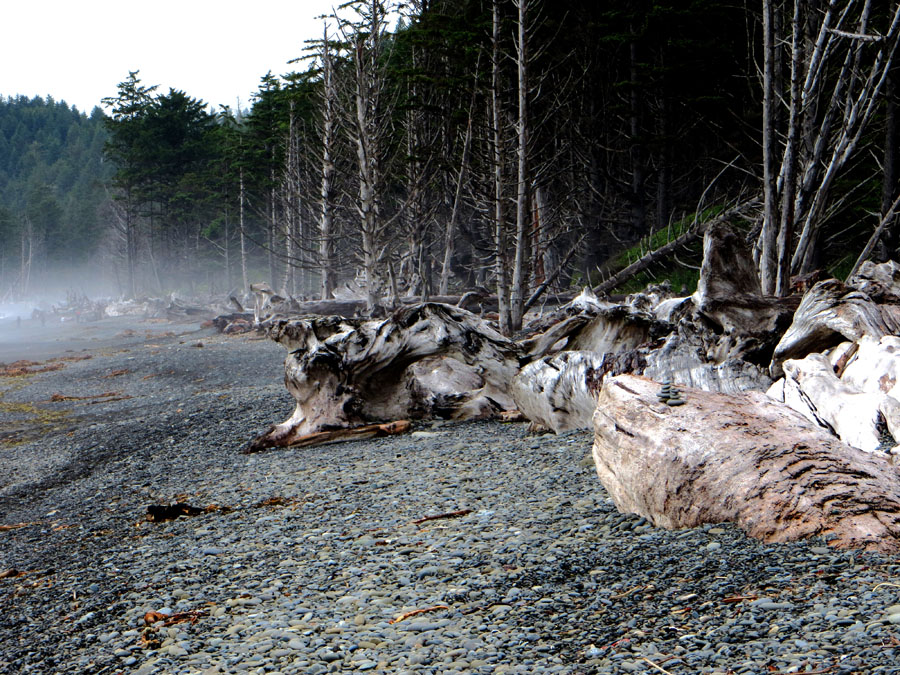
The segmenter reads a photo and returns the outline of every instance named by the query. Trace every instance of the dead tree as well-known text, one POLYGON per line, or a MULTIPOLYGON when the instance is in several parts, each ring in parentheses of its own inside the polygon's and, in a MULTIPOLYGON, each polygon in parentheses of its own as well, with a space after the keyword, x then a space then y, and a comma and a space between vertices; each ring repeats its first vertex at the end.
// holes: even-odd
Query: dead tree
POLYGON ((320 297, 322 301, 331 299, 336 285, 335 254, 335 169, 337 101, 337 93, 334 68, 334 57, 326 24, 323 30, 322 51, 322 77, 321 128, 322 150, 319 229, 319 260, 321 271, 320 297))
POLYGON ((380 303, 380 291, 383 284, 382 269, 391 252, 391 239, 388 234, 390 224, 382 211, 387 142, 390 131, 390 105, 385 96, 385 51, 388 46, 386 31, 387 4, 381 0, 358 0, 344 4, 358 13, 358 22, 338 19, 338 29, 348 48, 352 77, 348 85, 353 102, 344 118, 347 132, 356 150, 356 161, 358 188, 355 200, 359 238, 359 257, 365 277, 365 291, 368 311, 372 312, 380 303))
POLYGON ((526 267, 529 237, 528 228, 529 166, 528 63, 527 23, 528 18, 529 0, 515 0, 517 16, 516 64, 517 68, 517 98, 518 102, 516 131, 517 141, 516 151, 517 169, 515 250, 510 291, 510 326, 513 331, 521 330, 526 297, 528 276, 526 267))
POLYGON ((900 3, 893 2, 885 15, 886 29, 881 35, 873 26, 873 1, 827 3, 819 10, 799 0, 790 3, 790 16, 775 16, 780 10, 772 0, 763 0, 764 67, 763 74, 764 126, 763 130, 765 214, 759 242, 760 272, 764 294, 789 294, 789 272, 805 274, 815 269, 819 239, 835 180, 859 148, 863 135, 879 106, 885 82, 894 60, 900 27, 900 3), (790 52, 790 87, 786 92, 778 89, 776 64, 781 58, 781 45, 787 45, 790 52), (779 100, 787 109, 787 129, 778 129, 774 121, 779 100), (787 26, 787 34, 777 34, 775 25, 787 26))

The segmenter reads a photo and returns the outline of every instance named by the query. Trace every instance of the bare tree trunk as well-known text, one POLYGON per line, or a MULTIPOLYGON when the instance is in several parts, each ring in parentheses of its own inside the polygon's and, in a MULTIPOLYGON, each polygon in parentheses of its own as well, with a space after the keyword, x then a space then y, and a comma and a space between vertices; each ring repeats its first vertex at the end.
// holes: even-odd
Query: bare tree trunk
POLYGON ((518 99, 517 142, 517 184, 515 253, 510 294, 510 327, 514 332, 522 328, 524 296, 528 277, 526 265, 529 240, 528 235, 528 147, 527 74, 526 25, 528 6, 528 0, 515 0, 518 11, 517 51, 518 99))
MULTIPOLYGON (((447 295, 452 261, 454 252, 455 232, 456 225, 461 205, 464 182, 468 164, 472 137, 473 119, 477 87, 477 78, 473 89, 463 147, 456 187, 450 220, 445 231, 444 242, 444 254, 439 286, 439 295, 447 295)), ((478 69, 476 64, 476 78, 478 69)))
POLYGON ((638 58, 636 41, 632 41, 629 48, 630 58, 630 84, 629 103, 630 147, 631 169, 631 187, 630 202, 632 235, 635 239, 644 235, 646 231, 646 209, 644 196, 645 188, 645 161, 643 143, 641 136, 642 118, 641 101, 639 90, 637 66, 638 58))
MULTIPOLYGON (((824 52, 837 39, 848 41, 854 46, 847 50, 841 72, 836 79, 826 117, 829 121, 821 125, 817 145, 820 165, 809 171, 816 176, 814 188, 809 188, 810 202, 803 213, 797 208, 797 221, 803 225, 792 259, 791 268, 793 272, 807 273, 815 267, 818 253, 817 241, 832 184, 855 151, 880 101, 880 94, 895 56, 898 33, 900 33, 900 4, 894 8, 889 28, 883 35, 867 35, 871 0, 866 0, 853 34, 839 29, 828 29, 829 36, 824 52), (879 45, 871 65, 861 67, 862 46, 873 41, 879 45), (840 125, 831 133, 831 120, 835 120, 840 125)), ((811 81, 810 74, 803 94, 808 93, 821 84, 817 79, 811 81)))
POLYGON ((776 262, 777 238, 777 198, 775 159, 776 147, 775 110, 777 93, 775 89, 775 59, 774 10, 771 0, 763 0, 763 47, 764 57, 763 80, 763 142, 764 219, 760 239, 760 248, 759 271, 761 287, 763 295, 774 295, 777 275, 776 262))
POLYGON ((287 142, 285 152, 285 168, 282 189, 283 230, 285 263, 283 281, 283 294, 292 298, 296 293, 296 267, 298 244, 297 235, 298 231, 297 222, 299 215, 299 187, 298 174, 299 170, 298 143, 296 132, 295 103, 291 100, 289 114, 289 126, 287 142))
MULTIPOLYGON (((882 199, 881 210, 882 220, 889 212, 895 196, 897 185, 897 156, 898 152, 897 117, 897 81, 898 69, 895 63, 892 67, 885 82, 885 133, 883 163, 882 199)), ((881 239, 879 257, 882 261, 890 259, 895 255, 897 246, 897 234, 891 227, 881 239)))
POLYGON ((794 10, 792 20, 791 75, 788 132, 782 162, 782 184, 780 225, 777 237, 777 268, 775 294, 782 298, 790 294, 790 268, 794 229, 794 211, 796 191, 796 177, 798 161, 797 148, 801 123, 800 97, 801 71, 804 62, 801 17, 801 0, 794 0, 794 10))
POLYGON ((383 160, 381 154, 385 149, 381 141, 386 132, 382 123, 383 109, 379 100, 381 92, 381 55, 383 50, 385 10, 380 0, 370 0, 364 5, 363 23, 350 26, 353 34, 348 36, 346 25, 341 28, 346 41, 351 43, 353 71, 353 96, 355 103, 354 115, 350 120, 352 139, 356 147, 358 186, 356 205, 360 234, 362 268, 365 275, 367 311, 372 312, 378 304, 381 284, 379 264, 389 256, 391 242, 385 239, 380 211, 380 164, 383 160))
POLYGON ((245 195, 244 172, 242 166, 239 170, 239 223, 241 268, 243 293, 249 292, 249 286, 247 268, 247 254, 245 236, 245 224, 244 215, 245 195))
POLYGON ((507 335, 511 333, 509 298, 506 257, 505 211, 503 197, 503 157, 500 100, 499 90, 500 86, 500 29, 499 0, 493 0, 492 37, 492 70, 491 107, 493 131, 493 149, 494 209, 494 236, 499 322, 501 333, 507 335))
POLYGON ((335 165, 334 161, 335 147, 335 131, 337 92, 334 77, 334 64, 326 25, 323 35, 322 73, 323 85, 322 138, 321 203, 319 234, 320 241, 319 249, 321 272, 320 296, 322 300, 330 299, 336 286, 336 275, 334 253, 334 199, 335 165))

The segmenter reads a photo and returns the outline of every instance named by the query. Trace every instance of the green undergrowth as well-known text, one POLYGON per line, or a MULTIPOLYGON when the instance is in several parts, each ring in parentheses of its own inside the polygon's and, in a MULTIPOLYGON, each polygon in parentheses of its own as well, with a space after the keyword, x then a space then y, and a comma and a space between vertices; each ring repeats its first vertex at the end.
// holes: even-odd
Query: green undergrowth
MULTIPOLYGON (((703 246, 702 238, 698 238, 682 247, 673 255, 668 256, 651 266, 646 270, 631 277, 615 288, 614 293, 627 294, 641 291, 651 284, 658 284, 668 281, 674 293, 693 293, 698 283, 703 246)), ((621 270, 637 261, 649 252, 656 250, 689 231, 696 222, 705 222, 716 217, 727 208, 723 205, 714 205, 696 214, 692 214, 644 237, 612 259, 607 266, 607 270, 614 271, 621 270)), ((593 284, 600 283, 599 277, 593 284)))

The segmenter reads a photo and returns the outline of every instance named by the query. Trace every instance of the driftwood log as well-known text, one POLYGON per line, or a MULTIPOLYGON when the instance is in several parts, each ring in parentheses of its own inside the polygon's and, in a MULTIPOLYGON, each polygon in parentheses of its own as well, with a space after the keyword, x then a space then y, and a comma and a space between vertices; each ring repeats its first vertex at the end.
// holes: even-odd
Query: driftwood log
POLYGON ((768 391, 770 397, 796 410, 812 421, 830 430, 846 443, 869 452, 884 452, 893 450, 897 444, 894 439, 900 438, 900 389, 897 384, 900 373, 900 338, 886 335, 879 340, 866 336, 858 342, 842 344, 826 353, 811 354, 802 359, 787 360, 783 364, 784 377, 776 382, 768 391))
POLYGON ((596 405, 596 396, 590 385, 598 377, 602 377, 604 356, 589 351, 567 351, 554 356, 546 357, 526 365, 514 377, 511 384, 511 393, 517 407, 531 422, 558 433, 571 429, 588 427, 596 405))
MULTIPOLYGON (((773 377, 779 377, 782 373, 782 363, 788 359, 802 358, 811 353, 824 352, 846 341, 856 341, 866 336, 878 339, 886 335, 896 335, 900 330, 900 316, 897 304, 879 304, 867 292, 833 279, 829 279, 816 284, 804 295, 791 324, 774 350, 770 371, 773 377)), ((870 291, 874 290, 874 284, 865 284, 870 291)), ((869 266, 870 271, 877 266, 869 266)))
POLYGON ((796 412, 755 391, 736 396, 686 389, 686 404, 674 408, 658 401, 659 384, 646 378, 625 375, 611 379, 602 385, 594 418, 593 454, 598 475, 620 511, 640 514, 658 526, 669 528, 693 527, 705 523, 734 522, 750 536, 766 541, 785 541, 814 536, 829 538, 832 545, 894 553, 900 552, 900 473, 886 460, 846 445, 796 412))
POLYGON ((267 328, 271 338, 283 345, 289 352, 285 362, 285 385, 297 403, 293 416, 251 442, 248 451, 300 443, 311 434, 384 421, 438 415, 444 417, 474 417, 512 408, 513 404, 507 393, 511 379, 519 369, 519 347, 474 314, 448 305, 429 303, 400 309, 386 319, 369 321, 323 317, 273 321, 267 328), (414 366, 431 356, 454 359, 461 364, 454 368, 443 368, 432 360, 419 370, 418 377, 414 366), (428 384, 428 380, 468 382, 471 389, 463 391, 428 384), (462 368, 467 378, 459 375, 462 368))

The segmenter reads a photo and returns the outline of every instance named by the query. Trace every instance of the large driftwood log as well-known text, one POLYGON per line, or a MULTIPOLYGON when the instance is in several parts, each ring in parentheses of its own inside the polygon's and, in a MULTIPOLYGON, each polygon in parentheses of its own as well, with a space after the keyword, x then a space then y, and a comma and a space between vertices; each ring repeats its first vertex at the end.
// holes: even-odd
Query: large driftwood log
POLYGON ((620 511, 641 514, 656 525, 668 528, 692 527, 705 523, 734 522, 751 536, 767 541, 785 541, 812 536, 829 536, 832 545, 895 553, 900 551, 900 473, 885 460, 846 445, 799 414, 755 391, 737 397, 687 389, 685 406, 669 407, 658 400, 659 385, 651 380, 627 375, 611 379, 603 385, 594 417, 594 458, 598 474, 620 511))
POLYGON ((297 403, 293 416, 251 442, 249 450, 291 445, 294 440, 319 432, 388 420, 437 414, 451 418, 460 410, 464 416, 472 416, 474 410, 501 410, 509 399, 506 391, 519 366, 519 346, 492 329, 489 324, 467 311, 447 305, 429 303, 399 310, 385 320, 367 321, 325 317, 274 321, 268 327, 270 337, 284 346, 289 353, 285 361, 285 385, 297 403), (453 358, 472 368, 481 385, 477 390, 452 393, 435 392, 422 381, 416 381, 412 365, 434 355, 453 358))
POLYGON ((747 246, 741 237, 724 224, 718 224, 709 228, 704 239, 704 254, 700 278, 693 299, 698 312, 719 326, 725 333, 747 335, 770 334, 777 331, 782 331, 787 327, 798 304, 798 299, 763 296, 757 273, 747 246))
POLYGON ((679 384, 730 393, 766 389, 773 383, 766 369, 781 333, 789 323, 799 299, 766 297, 761 294, 759 282, 751 263, 752 257, 743 240, 726 225, 719 223, 707 228, 704 240, 704 255, 697 291, 688 299, 673 299, 661 302, 655 309, 657 317, 672 322, 675 328, 661 344, 647 351, 644 374, 657 380, 670 379, 679 384))
POLYGON ((883 447, 886 436, 884 426, 893 434, 900 435, 900 402, 880 392, 864 392, 837 377, 834 368, 825 355, 811 354, 803 359, 785 361, 783 365, 784 373, 784 402, 811 419, 831 429, 843 442, 868 452, 889 449, 893 444, 883 447))

